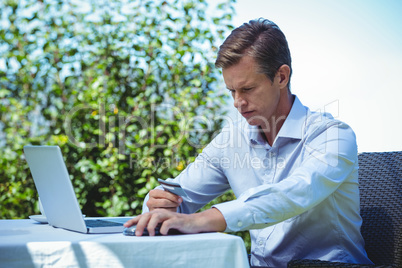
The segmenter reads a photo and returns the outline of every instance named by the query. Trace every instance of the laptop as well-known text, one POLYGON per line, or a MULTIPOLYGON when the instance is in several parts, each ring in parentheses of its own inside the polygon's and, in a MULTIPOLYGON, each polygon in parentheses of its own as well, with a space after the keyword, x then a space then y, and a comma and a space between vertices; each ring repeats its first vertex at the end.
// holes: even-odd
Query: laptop
POLYGON ((114 233, 123 232, 124 228, 123 223, 130 219, 129 217, 118 217, 111 219, 107 218, 103 219, 84 219, 80 208, 65 164, 62 155, 60 148, 57 146, 24 146, 24 153, 30 169, 36 188, 38 192, 47 221, 51 226, 81 233, 114 233))

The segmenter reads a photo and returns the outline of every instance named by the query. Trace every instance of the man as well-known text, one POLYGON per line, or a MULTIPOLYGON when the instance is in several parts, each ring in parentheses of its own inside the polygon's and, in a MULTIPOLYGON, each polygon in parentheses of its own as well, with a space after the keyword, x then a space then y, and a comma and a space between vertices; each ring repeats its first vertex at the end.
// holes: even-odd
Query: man
POLYGON ((286 38, 275 23, 261 19, 244 24, 232 32, 219 49, 216 66, 222 68, 223 78, 234 100, 234 105, 245 120, 231 124, 221 132, 185 170, 174 180, 182 185, 189 198, 182 198, 160 189, 151 190, 144 206, 144 213, 127 222, 126 226, 137 224, 136 234, 140 236, 146 226, 152 236, 155 227, 162 222, 160 233, 165 234, 172 228, 185 233, 250 230, 252 245, 251 265, 258 266, 285 267, 291 259, 316 259, 354 263, 371 263, 364 250, 364 242, 360 234, 361 218, 359 214, 359 205, 357 149, 355 136, 350 127, 326 114, 315 113, 304 107, 296 96, 291 94, 289 84, 292 71, 290 54, 286 38), (230 188, 234 191, 236 200, 216 205, 211 209, 198 213, 194 212, 230 188))

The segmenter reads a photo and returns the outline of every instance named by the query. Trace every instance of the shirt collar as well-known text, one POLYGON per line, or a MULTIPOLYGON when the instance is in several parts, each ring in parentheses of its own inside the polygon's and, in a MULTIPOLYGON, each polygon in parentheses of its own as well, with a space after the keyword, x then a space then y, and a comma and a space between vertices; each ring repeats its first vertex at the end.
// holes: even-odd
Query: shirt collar
MULTIPOLYGON (((304 127, 307 115, 307 109, 300 101, 296 95, 295 99, 290 112, 287 117, 278 134, 276 138, 280 137, 298 139, 302 139, 303 135, 304 127)), ((266 143, 265 139, 263 138, 258 126, 254 126, 248 125, 247 129, 250 141, 253 144, 262 144, 266 143)))
POLYGON ((307 109, 300 101, 296 95, 295 99, 292 107, 290 112, 280 130, 277 136, 280 137, 299 139, 302 139, 303 135, 303 131, 305 130, 305 124, 307 116, 307 109))

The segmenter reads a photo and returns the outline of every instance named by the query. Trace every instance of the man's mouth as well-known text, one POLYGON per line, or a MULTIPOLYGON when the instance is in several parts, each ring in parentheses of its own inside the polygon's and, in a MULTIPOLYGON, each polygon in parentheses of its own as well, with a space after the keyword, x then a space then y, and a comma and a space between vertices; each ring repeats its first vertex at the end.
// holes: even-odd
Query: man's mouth
POLYGON ((246 112, 241 112, 241 115, 246 118, 251 116, 254 111, 244 111, 246 112))

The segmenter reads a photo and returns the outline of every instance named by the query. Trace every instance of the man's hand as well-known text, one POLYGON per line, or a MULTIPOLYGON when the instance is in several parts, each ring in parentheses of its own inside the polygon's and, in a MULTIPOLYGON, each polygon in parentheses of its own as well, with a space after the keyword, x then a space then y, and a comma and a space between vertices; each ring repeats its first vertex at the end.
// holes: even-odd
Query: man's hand
POLYGON ((183 233, 188 233, 186 234, 194 233, 209 232, 224 231, 226 228, 226 222, 223 216, 219 210, 215 208, 213 208, 202 212, 191 214, 183 214, 169 211, 165 209, 155 209, 152 211, 138 216, 128 221, 124 225, 126 228, 136 224, 136 235, 141 236, 146 226, 150 236, 155 236, 155 228, 161 223, 160 232, 163 235, 167 235, 170 229, 175 229, 183 233))
POLYGON ((152 211, 156 209, 165 209, 170 211, 175 212, 177 211, 177 207, 179 207, 182 202, 183 201, 181 197, 167 191, 162 190, 158 189, 154 189, 149 192, 149 198, 146 204, 149 209, 149 211, 152 211))

